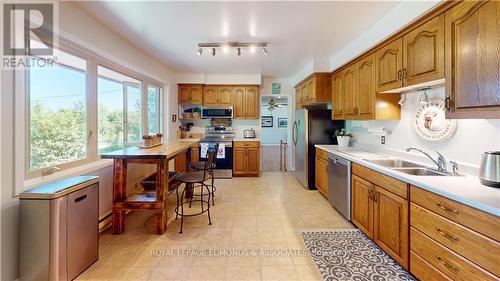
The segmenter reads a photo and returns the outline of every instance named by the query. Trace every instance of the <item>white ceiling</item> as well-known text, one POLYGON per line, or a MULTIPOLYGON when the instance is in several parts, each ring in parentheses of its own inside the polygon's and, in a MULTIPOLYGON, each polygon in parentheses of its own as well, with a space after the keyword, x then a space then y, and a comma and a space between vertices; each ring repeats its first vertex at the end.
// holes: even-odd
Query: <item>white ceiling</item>
POLYGON ((261 73, 266 76, 275 77, 289 77, 296 74, 312 59, 329 58, 344 47, 397 4, 399 1, 363 1, 309 2, 188 2, 115 1, 81 1, 78 5, 106 25, 177 72, 182 73, 225 74, 250 74, 261 73), (239 58, 234 51, 212 57, 207 49, 201 57, 196 54, 197 44, 201 42, 229 42, 227 41, 269 42, 269 56, 264 56, 260 51, 253 54, 246 52, 239 58))

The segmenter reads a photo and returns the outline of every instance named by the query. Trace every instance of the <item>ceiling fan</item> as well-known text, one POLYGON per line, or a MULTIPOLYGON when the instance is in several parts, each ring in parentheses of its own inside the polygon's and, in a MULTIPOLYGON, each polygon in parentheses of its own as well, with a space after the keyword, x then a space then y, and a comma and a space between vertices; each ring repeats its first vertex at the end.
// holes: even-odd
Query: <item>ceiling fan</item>
POLYGON ((268 110, 272 111, 278 108, 281 108, 285 106, 281 104, 279 104, 277 103, 276 99, 273 99, 273 98, 269 100, 268 105, 268 110))

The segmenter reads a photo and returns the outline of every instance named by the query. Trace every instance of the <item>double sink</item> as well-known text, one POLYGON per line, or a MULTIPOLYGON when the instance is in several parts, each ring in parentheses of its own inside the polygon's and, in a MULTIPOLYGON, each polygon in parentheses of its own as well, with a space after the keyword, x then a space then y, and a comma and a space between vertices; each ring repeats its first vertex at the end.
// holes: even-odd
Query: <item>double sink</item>
POLYGON ((448 172, 443 172, 432 169, 420 164, 400 159, 365 159, 366 161, 397 171, 411 175, 420 176, 461 176, 461 174, 456 174, 448 172))

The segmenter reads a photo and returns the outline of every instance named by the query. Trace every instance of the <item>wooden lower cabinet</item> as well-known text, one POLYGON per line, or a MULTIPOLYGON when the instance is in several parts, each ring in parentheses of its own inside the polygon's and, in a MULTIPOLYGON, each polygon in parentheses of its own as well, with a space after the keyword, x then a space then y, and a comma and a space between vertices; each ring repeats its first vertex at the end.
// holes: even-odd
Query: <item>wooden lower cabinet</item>
MULTIPOLYGON (((174 159, 174 168, 176 172, 186 172, 186 154, 181 154, 183 155, 180 155, 174 159)), ((191 154, 191 161, 192 163, 200 161, 199 160, 199 147, 192 147, 191 154)))
MULTIPOLYGON (((407 199, 399 196, 353 173, 351 185, 351 221, 362 231, 405 269, 408 269, 409 261, 409 240, 408 236, 409 224, 409 216, 408 203, 407 199)), ((377 174, 369 180, 376 180, 377 174)))
POLYGON ((374 201, 374 221, 373 240, 386 252, 405 268, 408 268, 408 252, 409 248, 408 229, 409 212, 407 199, 402 198, 378 186, 374 186, 374 193, 373 197, 374 201))
POLYGON ((245 141, 243 142, 234 142, 233 153, 233 176, 259 176, 260 166, 260 142, 256 141, 245 141))
POLYGON ((351 221, 362 231, 370 238, 373 239, 373 199, 372 201, 373 184, 355 175, 352 176, 351 199, 351 221))
POLYGON ((315 186, 320 193, 325 197, 328 198, 328 162, 327 158, 324 158, 324 155, 320 153, 317 152, 321 150, 315 150, 317 151, 315 161, 315 186))

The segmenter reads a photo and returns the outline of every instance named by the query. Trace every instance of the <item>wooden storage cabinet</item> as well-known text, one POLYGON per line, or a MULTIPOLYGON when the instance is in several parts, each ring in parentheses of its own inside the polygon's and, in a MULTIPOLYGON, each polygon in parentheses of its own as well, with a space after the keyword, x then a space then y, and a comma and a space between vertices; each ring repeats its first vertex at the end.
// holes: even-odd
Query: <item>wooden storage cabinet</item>
POLYGON ((245 87, 234 87, 233 106, 233 113, 235 119, 259 119, 259 101, 258 86, 247 86, 245 87))
POLYGON ((295 86, 295 99, 296 109, 301 108, 306 105, 316 103, 322 103, 331 102, 331 73, 314 73, 301 82, 295 86))
POLYGON ((328 154, 324 151, 320 149, 316 148, 315 167, 315 186, 318 190, 324 197, 328 198, 328 154))
POLYGON ((233 176, 258 176, 260 169, 260 142, 256 141, 235 141, 233 144, 233 176))
POLYGON ((206 106, 214 106, 220 104, 218 103, 220 99, 219 96, 219 88, 216 86, 205 86, 207 85, 203 86, 203 105, 206 106))
POLYGON ((403 66, 402 61, 402 51, 403 53, 402 39, 398 38, 377 50, 376 53, 377 89, 378 92, 399 88, 403 86, 402 77, 402 70, 403 66))
MULTIPOLYGON (((174 168, 176 172, 186 172, 186 163, 187 159, 186 158, 186 154, 182 154, 180 155, 174 159, 174 168)), ((191 148, 191 161, 192 163, 200 161, 199 160, 199 148, 197 145, 191 148)))
POLYGON ((445 30, 446 89, 446 118, 487 118, 500 119, 500 77, 499 73, 500 63, 500 1, 463 1, 445 12, 445 30))
POLYGON ((337 72, 332 75, 332 120, 342 120, 344 119, 343 112, 343 104, 342 87, 343 81, 341 72, 337 72))
POLYGON ((202 96, 202 85, 193 85, 179 84, 178 87, 178 91, 179 97, 178 95, 179 103, 182 104, 201 104, 203 103, 202 96))
MULTIPOLYGON (((500 235, 498 231, 499 219, 492 215, 416 187, 410 186, 410 193, 411 204, 410 209, 411 242, 410 247, 412 253, 428 263, 433 269, 453 280, 497 280, 500 275, 500 270, 498 266, 500 254, 500 244, 498 239, 500 235)), ((418 268, 410 267, 411 272, 418 276, 418 268)))
POLYGON ((388 190, 371 182, 383 183, 387 181, 386 176, 373 171, 369 174, 360 172, 364 170, 354 168, 359 165, 353 163, 353 172, 351 186, 351 219, 354 224, 404 268, 408 270, 409 260, 409 241, 408 237, 409 225, 409 214, 407 197, 402 197, 390 191, 393 186, 388 186, 388 190))

